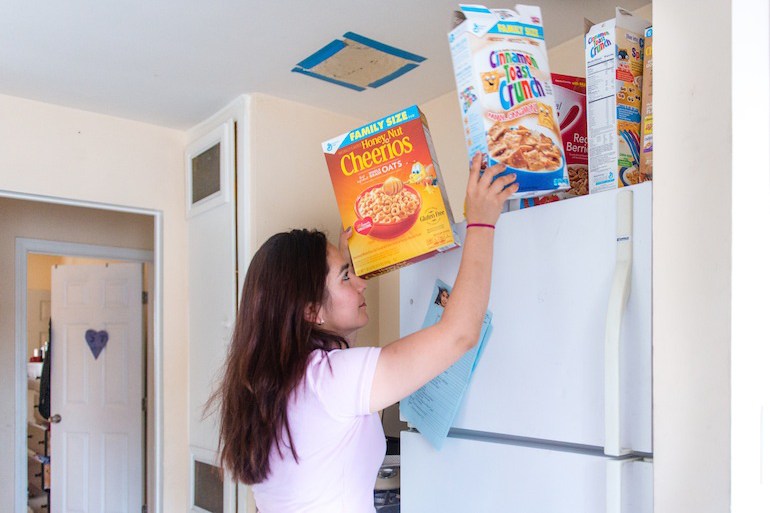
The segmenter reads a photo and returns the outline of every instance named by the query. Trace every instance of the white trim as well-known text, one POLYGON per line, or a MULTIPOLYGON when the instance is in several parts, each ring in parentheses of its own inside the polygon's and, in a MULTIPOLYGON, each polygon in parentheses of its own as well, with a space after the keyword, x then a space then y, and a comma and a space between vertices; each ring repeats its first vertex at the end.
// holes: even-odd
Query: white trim
MULTIPOLYGON (((188 144, 203 137, 218 125, 231 121, 235 122, 235 158, 236 200, 236 236, 237 240, 236 255, 236 267, 238 274, 238 300, 240 300, 247 269, 255 249, 255 238, 253 234, 255 219, 252 215, 253 209, 253 198, 252 183, 255 167, 252 154, 254 129, 253 124, 254 118, 252 114, 252 96, 245 93, 206 120, 187 130, 188 144)), ((252 491, 249 486, 239 483, 236 488, 237 512, 254 511, 252 491)), ((187 399, 189 412, 189 393, 187 399)))
MULTIPOLYGON (((219 467, 217 455, 214 451, 196 446, 190 444, 189 459, 189 476, 188 491, 189 511, 193 513, 211 513, 194 505, 195 479, 194 465, 196 461, 208 464, 214 467, 219 467)), ((235 496, 236 484, 228 472, 225 471, 223 481, 223 513, 235 513, 236 509, 237 497, 235 496)))
POLYGON ((185 154, 185 169, 186 209, 188 218, 196 215, 231 201, 231 190, 234 189, 233 182, 235 163, 234 138, 235 122, 232 117, 189 145, 185 154), (219 156, 220 162, 219 191, 193 203, 193 159, 217 145, 218 143, 220 147, 219 156))
POLYGON ((164 474, 163 470, 164 448, 164 426, 163 379, 164 375, 163 348, 163 341, 162 337, 163 329, 162 301, 163 295, 163 262, 164 258, 163 245, 163 212, 157 212, 154 219, 154 296, 153 300, 154 312, 153 354, 154 359, 153 370, 154 404, 155 424, 154 429, 155 459, 153 463, 155 471, 154 509, 150 510, 159 513, 163 511, 164 474))
POLYGON ((154 328, 153 336, 154 378, 153 382, 155 434, 154 439, 154 457, 155 479, 153 495, 155 500, 150 511, 162 512, 163 496, 163 332, 162 304, 163 292, 162 272, 163 260, 163 213, 155 210, 15 192, 0 189, 0 197, 56 204, 154 216, 154 251, 146 251, 123 248, 110 248, 82 244, 22 238, 16 238, 15 295, 16 304, 15 333, 16 342, 15 391, 16 411, 14 445, 15 473, 14 512, 27 513, 27 499, 26 442, 25 438, 27 410, 26 393, 26 289, 27 253, 58 254, 149 262, 154 263, 154 328))

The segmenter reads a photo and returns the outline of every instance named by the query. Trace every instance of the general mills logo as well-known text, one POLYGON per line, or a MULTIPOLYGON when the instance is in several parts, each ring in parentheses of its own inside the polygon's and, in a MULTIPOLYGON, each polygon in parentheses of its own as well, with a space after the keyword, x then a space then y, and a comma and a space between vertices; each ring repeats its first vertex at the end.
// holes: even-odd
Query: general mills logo
POLYGON ((332 144, 330 143, 328 143, 326 147, 327 152, 332 150, 332 144))

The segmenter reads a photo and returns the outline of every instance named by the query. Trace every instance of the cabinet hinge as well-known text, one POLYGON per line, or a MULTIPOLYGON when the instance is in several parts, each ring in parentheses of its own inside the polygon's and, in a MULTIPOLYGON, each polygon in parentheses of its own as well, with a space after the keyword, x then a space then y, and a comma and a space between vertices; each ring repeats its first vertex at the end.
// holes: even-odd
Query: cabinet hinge
POLYGON ((147 398, 145 397, 143 398, 142 399, 142 411, 147 411, 147 398))
POLYGON ((143 291, 142 294, 142 304, 148 304, 148 293, 147 291, 143 291))

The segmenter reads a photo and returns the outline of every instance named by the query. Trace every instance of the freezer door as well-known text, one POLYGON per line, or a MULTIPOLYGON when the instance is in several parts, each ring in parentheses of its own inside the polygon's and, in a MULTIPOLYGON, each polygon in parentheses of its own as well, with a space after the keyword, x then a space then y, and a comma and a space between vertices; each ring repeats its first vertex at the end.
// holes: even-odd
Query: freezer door
MULTIPOLYGON (((598 447, 604 447, 604 350, 606 315, 616 257, 616 190, 588 196, 503 214, 498 222, 495 241, 492 289, 489 308, 493 312, 492 333, 454 423, 456 428, 598 447)), ((620 350, 621 448, 651 454, 651 183, 647 183, 624 189, 633 191, 633 260, 630 295, 623 317, 620 350)), ((400 327, 402 336, 420 329, 436 277, 453 284, 462 252, 455 250, 400 270, 400 327)))
POLYGON ((446 513, 486 512, 569 513, 652 513, 652 463, 640 460, 611 460, 598 453, 592 455, 449 437, 441 451, 436 451, 418 432, 403 432, 401 439, 401 513, 441 512, 446 513))

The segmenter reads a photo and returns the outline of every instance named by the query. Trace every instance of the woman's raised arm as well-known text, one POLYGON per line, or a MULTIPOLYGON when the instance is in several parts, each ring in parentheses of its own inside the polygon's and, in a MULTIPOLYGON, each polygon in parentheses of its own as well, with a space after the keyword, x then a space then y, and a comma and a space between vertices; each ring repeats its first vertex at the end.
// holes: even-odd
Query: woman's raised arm
POLYGON ((468 227, 459 270, 450 298, 440 321, 434 325, 391 343, 382 349, 376 368, 370 399, 370 411, 375 412, 399 401, 413 392, 445 370, 475 345, 478 339, 489 299, 494 235, 494 228, 504 203, 517 188, 513 174, 497 177, 506 167, 501 164, 491 167, 481 174, 481 154, 476 154, 471 163, 465 202, 468 227))

